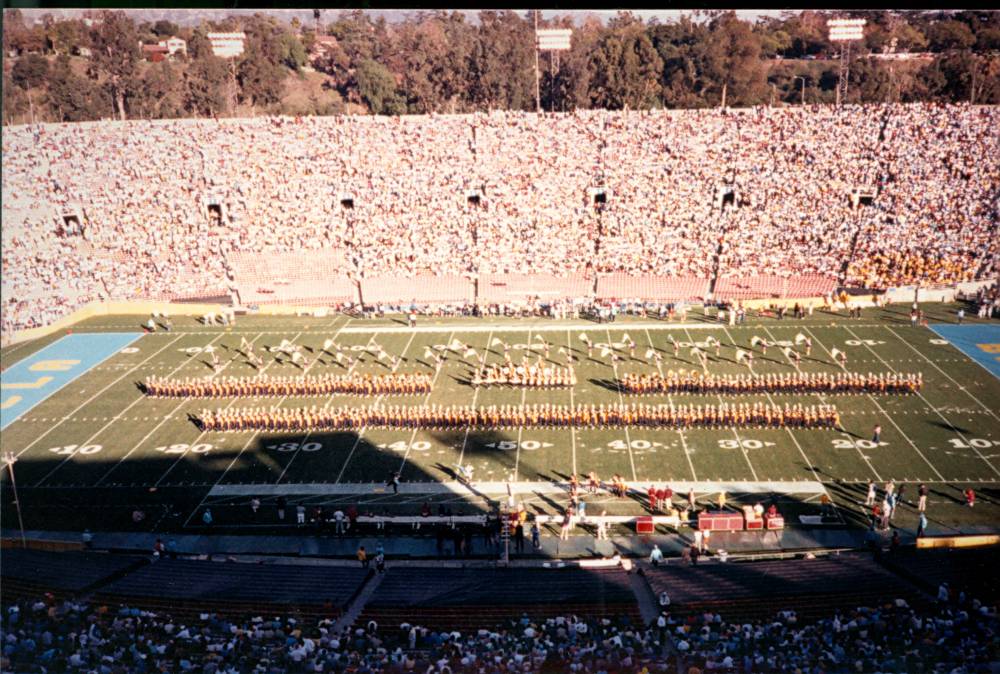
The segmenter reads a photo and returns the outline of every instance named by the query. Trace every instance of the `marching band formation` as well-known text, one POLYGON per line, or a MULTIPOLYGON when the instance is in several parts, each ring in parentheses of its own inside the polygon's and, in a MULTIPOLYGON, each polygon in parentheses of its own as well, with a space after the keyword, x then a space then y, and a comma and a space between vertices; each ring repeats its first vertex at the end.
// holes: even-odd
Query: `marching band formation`
POLYGON ((519 386, 535 388, 545 388, 574 386, 577 382, 575 374, 571 367, 541 367, 533 365, 524 365, 516 366, 511 363, 488 365, 481 374, 477 374, 472 377, 472 386, 519 386))
POLYGON ((838 409, 830 405, 771 405, 757 402, 753 404, 691 405, 649 405, 643 404, 577 405, 573 406, 546 404, 473 407, 458 405, 385 406, 355 407, 271 408, 204 410, 197 421, 204 431, 300 431, 360 429, 366 427, 451 429, 456 428, 499 429, 517 427, 576 427, 601 428, 630 426, 673 429, 698 427, 811 428, 840 428, 838 409))
POLYGON ((433 378, 430 374, 418 373, 377 375, 353 373, 340 375, 328 374, 316 376, 294 377, 269 377, 265 375, 249 378, 230 377, 217 379, 201 378, 179 380, 151 377, 144 384, 146 395, 153 397, 263 397, 318 396, 338 394, 346 394, 368 396, 425 394, 431 391, 433 378))
POLYGON ((722 375, 682 370, 675 372, 671 370, 665 375, 655 374, 623 374, 618 381, 622 392, 632 394, 678 393, 703 394, 754 394, 769 393, 792 394, 912 394, 921 390, 923 383, 922 373, 805 373, 801 372, 783 373, 722 375))

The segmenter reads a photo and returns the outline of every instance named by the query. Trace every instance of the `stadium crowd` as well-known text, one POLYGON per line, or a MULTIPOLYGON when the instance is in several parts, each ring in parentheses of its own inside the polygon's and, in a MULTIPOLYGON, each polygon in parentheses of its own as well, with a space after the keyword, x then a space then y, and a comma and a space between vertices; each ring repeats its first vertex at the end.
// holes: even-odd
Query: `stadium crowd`
POLYGON ((233 282, 230 255, 339 250, 342 265, 327 272, 345 277, 502 274, 591 275, 595 272, 689 277, 822 274, 873 287, 911 283, 962 281, 995 273, 1000 250, 994 180, 1000 159, 1000 112, 989 106, 894 105, 666 111, 586 111, 544 116, 515 111, 459 115, 168 120, 20 126, 3 135, 3 331, 42 325, 93 299, 227 297, 233 282), (856 190, 875 194, 873 202, 855 207, 856 190))
POLYGON ((191 620, 175 620, 170 615, 127 607, 114 607, 51 599, 4 603, 1 634, 3 671, 124 673, 191 672, 210 674, 344 672, 379 674, 488 674, 510 672, 601 672, 634 673, 719 671, 736 673, 821 671, 836 674, 863 672, 988 672, 996 657, 997 612, 976 600, 942 601, 925 608, 913 608, 902 600, 882 606, 860 607, 812 621, 799 618, 794 611, 778 610, 773 618, 740 623, 726 621, 711 612, 679 619, 666 610, 648 626, 633 624, 626 618, 592 619, 570 616, 536 619, 526 616, 491 628, 464 632, 429 629, 418 624, 380 625, 374 622, 337 631, 329 618, 313 622, 280 617, 237 620, 206 612, 191 620))

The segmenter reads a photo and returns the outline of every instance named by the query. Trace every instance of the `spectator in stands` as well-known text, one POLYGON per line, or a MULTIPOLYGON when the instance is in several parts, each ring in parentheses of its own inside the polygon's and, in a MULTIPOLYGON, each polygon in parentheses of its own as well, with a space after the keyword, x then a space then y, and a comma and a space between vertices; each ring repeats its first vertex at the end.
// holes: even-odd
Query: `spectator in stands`
POLYGON ((226 295, 235 278, 233 259, 285 252, 344 251, 326 272, 329 276, 371 278, 385 274, 540 274, 574 276, 615 273, 708 279, 717 265, 721 278, 837 278, 846 265, 848 283, 876 288, 920 282, 945 283, 992 277, 997 271, 993 178, 998 164, 1000 113, 993 106, 890 104, 732 110, 582 111, 527 121, 521 111, 414 118, 403 125, 348 116, 315 117, 293 127, 269 117, 225 120, 161 120, 121 127, 116 123, 45 125, 36 142, 37 125, 13 127, 4 135, 3 258, 5 308, 0 329, 8 338, 13 330, 47 324, 91 300, 226 295), (588 196, 597 176, 615 190, 598 209, 588 196), (352 192, 351 209, 331 198, 318 177, 352 192), (463 179, 482 188, 478 206, 461 197, 463 179), (76 208, 85 216, 78 227, 64 227, 61 214, 76 208), (870 206, 848 197, 857 187, 877 194, 870 206), (219 203, 222 225, 206 211, 207 198, 219 203), (158 156, 157 162, 134 162, 135 156, 158 156), (51 235, 54 220, 62 233, 51 235))

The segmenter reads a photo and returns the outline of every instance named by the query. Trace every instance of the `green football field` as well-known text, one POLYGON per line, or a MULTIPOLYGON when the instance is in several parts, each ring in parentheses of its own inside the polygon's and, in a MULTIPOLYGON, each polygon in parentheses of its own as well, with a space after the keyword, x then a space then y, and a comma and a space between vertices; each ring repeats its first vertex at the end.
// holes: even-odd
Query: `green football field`
MULTIPOLYGON (((421 319, 414 331, 395 318, 375 319, 240 316, 234 326, 204 326, 192 318, 175 317, 173 331, 147 334, 42 401, 2 431, 2 450, 16 455, 15 475, 27 529, 203 532, 200 514, 207 505, 213 509, 214 529, 233 532, 278 531, 286 526, 270 516, 251 519, 248 501, 258 495, 268 507, 281 495, 294 504, 337 506, 355 502, 365 511, 416 515, 422 502, 447 503, 459 512, 482 509, 485 498, 498 499, 508 483, 535 512, 556 513, 568 500, 558 483, 593 470, 604 480, 618 473, 642 492, 624 501, 603 493, 590 498, 589 513, 636 514, 644 511, 645 486, 655 481, 686 495, 689 486, 706 502, 724 485, 739 502, 774 499, 790 513, 816 514, 824 490, 838 507, 835 524, 862 524, 860 501, 868 480, 908 482, 907 501, 916 502, 916 482, 931 485, 931 530, 937 533, 987 530, 1000 523, 995 486, 1000 473, 1000 379, 928 328, 910 326, 906 305, 866 310, 861 320, 821 311, 804 320, 750 317, 744 325, 724 326, 697 310, 683 323, 625 317, 611 324, 533 319, 421 319), (360 355, 357 372, 387 373, 392 367, 377 360, 374 344, 403 357, 397 372, 434 371, 423 355, 428 348, 461 340, 496 362, 504 361, 501 347, 489 348, 496 338, 510 344, 516 362, 524 352, 541 353, 540 336, 551 345, 550 360, 566 364, 559 347, 574 349, 578 382, 572 390, 475 389, 466 382, 478 365, 450 352, 428 395, 381 397, 388 404, 631 403, 717 404, 721 402, 832 403, 839 408, 845 430, 703 429, 684 431, 640 429, 527 429, 512 431, 364 430, 360 433, 205 433, 189 417, 207 407, 368 405, 375 399, 344 396, 318 398, 191 400, 145 398, 136 384, 149 376, 188 377, 213 375, 206 347, 216 347, 224 367, 218 376, 252 376, 256 372, 237 351, 244 336, 259 353, 287 339, 312 351, 308 375, 346 370, 320 351, 329 337, 360 355), (662 354, 661 370, 696 368, 689 346, 713 337, 724 344, 719 359, 710 348, 709 372, 746 372, 735 360, 736 346, 749 351, 752 336, 789 344, 799 332, 813 338, 813 351, 799 366, 803 372, 841 371, 829 353, 835 348, 848 354, 848 372, 923 372, 925 389, 914 396, 622 396, 613 383, 621 373, 657 371, 657 363, 644 360, 650 346, 662 354), (453 467, 471 462, 478 487, 470 491, 455 484, 453 467), (392 470, 401 470, 404 490, 397 496, 383 485, 392 470), (973 509, 963 507, 961 492, 967 485, 976 488, 980 500, 973 509), (624 360, 599 359, 601 343, 615 347, 624 360), (625 332, 638 344, 632 359, 622 344, 625 332), (598 347, 588 360, 582 332, 598 347), (139 507, 147 518, 135 525, 130 513, 139 507), (870 441, 875 424, 883 426, 879 444, 870 441), (683 344, 675 359, 669 336, 683 344)), ((102 316, 74 325, 74 332, 140 332, 136 316, 102 316)), ((2 349, 4 371, 59 338, 60 334, 2 349)), ((755 346, 755 373, 795 371, 777 346, 765 355, 755 346)), ((264 372, 276 376, 303 374, 299 366, 266 351, 264 372)), ((4 534, 17 526, 9 475, 2 476, 4 534)), ((954 322, 955 305, 926 305, 930 322, 954 322)), ((904 507, 894 524, 913 527, 915 510, 904 507)))

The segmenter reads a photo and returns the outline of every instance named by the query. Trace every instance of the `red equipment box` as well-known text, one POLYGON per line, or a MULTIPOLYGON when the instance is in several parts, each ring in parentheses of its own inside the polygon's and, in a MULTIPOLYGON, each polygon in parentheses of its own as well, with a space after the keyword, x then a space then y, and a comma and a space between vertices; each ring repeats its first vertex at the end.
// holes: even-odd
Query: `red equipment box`
POLYGON ((701 512, 698 517, 698 529, 705 531, 742 531, 744 528, 744 518, 741 513, 727 512, 701 512))
POLYGON ((762 530, 764 525, 763 520, 755 514, 753 507, 749 506, 744 506, 742 509, 747 531, 748 530, 762 530))
POLYGON ((784 520, 782 516, 778 515, 776 516, 766 517, 765 522, 767 529, 771 530, 784 528, 784 520))
POLYGON ((636 518, 636 534, 654 534, 655 527, 652 516, 641 516, 636 518))

